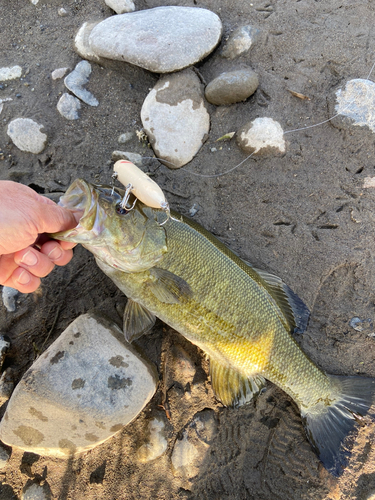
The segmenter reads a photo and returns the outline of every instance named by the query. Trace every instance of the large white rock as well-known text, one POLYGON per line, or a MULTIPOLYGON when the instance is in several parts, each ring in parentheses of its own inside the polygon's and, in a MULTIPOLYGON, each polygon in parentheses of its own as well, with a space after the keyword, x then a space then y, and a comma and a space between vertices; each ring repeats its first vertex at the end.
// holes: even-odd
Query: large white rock
POLYGON ((375 132, 375 83, 369 80, 363 79, 355 79, 347 82, 345 88, 346 89, 340 89, 336 92, 337 102, 335 109, 336 113, 349 118, 354 121, 351 124, 359 126, 368 126, 372 132, 375 132))
POLYGON ((44 148, 47 141, 47 135, 40 131, 43 127, 43 126, 28 118, 18 118, 13 120, 8 124, 7 133, 15 145, 21 150, 35 154, 39 154, 44 148))
POLYGON ((144 101, 141 111, 141 120, 145 131, 156 155, 168 168, 178 168, 191 161, 202 145, 206 135, 209 131, 210 123, 209 115, 205 107, 200 81, 194 72, 189 69, 179 73, 163 77, 150 92, 144 101))
POLYGON ((173 6, 165 6, 151 9, 133 12, 110 17, 96 25, 89 35, 89 48, 84 49, 88 52, 92 51, 96 56, 123 61, 142 67, 150 71, 161 73, 173 72, 187 67, 196 63, 208 55, 216 47, 220 40, 222 31, 222 25, 218 15, 208 10, 200 8, 173 6))
POLYGON ((152 367, 144 361, 134 348, 125 342, 121 330, 107 319, 97 314, 85 314, 76 319, 38 359, 25 374, 16 388, 8 404, 6 412, 0 424, 0 439, 5 443, 36 454, 63 457, 88 450, 109 438, 136 417, 155 393, 157 379, 152 367))

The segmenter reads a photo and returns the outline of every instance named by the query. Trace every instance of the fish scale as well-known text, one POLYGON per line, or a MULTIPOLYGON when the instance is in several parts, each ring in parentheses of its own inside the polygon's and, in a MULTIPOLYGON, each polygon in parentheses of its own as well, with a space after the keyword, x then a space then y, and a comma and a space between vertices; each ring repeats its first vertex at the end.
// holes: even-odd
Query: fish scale
POLYGON ((94 186, 78 178, 59 201, 62 206, 73 211, 82 210, 82 216, 76 228, 52 235, 58 239, 80 243, 94 254, 98 265, 128 297, 124 315, 124 335, 129 341, 149 331, 157 316, 203 350, 210 357, 210 376, 215 395, 226 405, 238 406, 246 403, 260 391, 267 379, 276 384, 288 394, 299 407, 308 439, 326 468, 334 475, 340 475, 348 460, 351 439, 357 430, 356 422, 369 411, 371 417, 375 390, 375 379, 328 375, 313 363, 300 348, 291 335, 294 330, 303 332, 306 327, 309 313, 305 305, 281 279, 267 272, 255 268, 243 261, 200 225, 171 211, 171 218, 165 221, 165 212, 144 205, 138 200, 134 208, 127 210, 120 204, 124 193, 106 186, 94 186))

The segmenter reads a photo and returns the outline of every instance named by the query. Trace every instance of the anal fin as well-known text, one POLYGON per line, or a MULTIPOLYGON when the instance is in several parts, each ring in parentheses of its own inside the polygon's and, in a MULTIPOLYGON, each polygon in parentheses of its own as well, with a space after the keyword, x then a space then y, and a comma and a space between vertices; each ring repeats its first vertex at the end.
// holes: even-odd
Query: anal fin
POLYGON ((212 387, 216 397, 226 406, 240 407, 253 399, 253 397, 260 393, 261 389, 265 386, 266 382, 264 378, 258 374, 248 377, 244 376, 235 369, 223 366, 223 364, 211 358, 210 361, 210 374, 212 387))
POLYGON ((151 330, 155 323, 156 319, 155 315, 150 312, 140 304, 129 298, 125 307, 123 318, 123 330, 125 338, 129 343, 151 330))

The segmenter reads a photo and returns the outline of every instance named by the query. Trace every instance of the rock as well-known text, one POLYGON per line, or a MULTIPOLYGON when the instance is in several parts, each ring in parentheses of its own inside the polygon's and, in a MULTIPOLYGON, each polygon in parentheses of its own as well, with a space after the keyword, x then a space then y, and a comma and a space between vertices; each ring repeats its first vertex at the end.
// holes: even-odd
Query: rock
POLYGON ((184 430, 183 436, 181 440, 177 440, 173 449, 171 460, 174 472, 179 475, 190 478, 195 476, 197 472, 195 465, 196 459, 200 456, 197 447, 193 443, 189 441, 188 437, 188 433, 184 430))
POLYGON ((365 177, 364 180, 363 187, 364 189, 371 188, 375 188, 375 177, 365 177))
POLYGON ((123 340, 123 333, 117 326, 104 317, 96 313, 80 315, 36 361, 25 374, 17 386, 9 402, 4 416, 0 424, 0 439, 5 443, 36 454, 65 457, 88 450, 106 440, 134 419, 148 402, 155 392, 157 379, 152 366, 144 361, 134 348, 123 340))
POLYGON ((154 72, 161 73, 173 72, 190 66, 201 60, 211 53, 220 41, 222 30, 222 25, 218 16, 209 10, 199 8, 172 6, 164 6, 111 17, 101 22, 93 28, 89 37, 89 50, 98 56, 127 62, 154 72))
POLYGON ((62 7, 58 9, 58 15, 61 17, 66 17, 68 14, 67 10, 64 8, 62 7))
POLYGON ((11 455, 10 451, 8 451, 1 443, 0 446, 0 470, 3 470, 6 466, 8 462, 11 455))
POLYGON ((134 136, 134 133, 132 132, 122 133, 118 138, 118 142, 122 144, 129 142, 134 136))
POLYGON ((210 409, 205 409, 195 415, 193 421, 193 425, 195 425, 195 429, 198 437, 204 444, 210 445, 217 433, 218 426, 216 417, 214 411, 210 409))
POLYGON ((347 82, 344 90, 340 89, 336 92, 337 103, 335 107, 335 112, 350 119, 349 126, 353 125, 362 126, 368 126, 372 132, 375 132, 375 83, 369 80, 363 79, 355 79, 347 82))
POLYGON ((46 482, 42 485, 29 479, 24 488, 21 496, 21 500, 51 500, 52 496, 51 491, 49 486, 46 482))
POLYGON ((75 68, 70 74, 65 77, 64 82, 65 86, 77 97, 87 104, 91 106, 98 106, 99 103, 92 93, 82 87, 88 83, 88 78, 92 71, 90 63, 87 61, 82 61, 77 64, 75 68))
POLYGON ((211 103, 215 105, 227 105, 245 100, 255 92, 259 84, 258 76, 251 68, 223 73, 208 84, 205 90, 205 98, 211 103))
POLYGON ((19 294, 19 291, 15 289, 10 287, 4 286, 2 290, 2 297, 3 303, 6 308, 8 312, 15 312, 16 310, 16 299, 19 294))
POLYGON ((131 0, 105 0, 106 5, 108 6, 118 14, 122 14, 125 13, 132 12, 135 10, 135 6, 133 1, 131 0))
POLYGON ((283 135, 284 133, 282 128, 279 123, 271 118, 264 117, 262 118, 257 118, 253 121, 248 123, 241 129, 237 133, 237 143, 241 149, 247 153, 258 153, 265 154, 271 152, 274 154, 284 154, 286 147, 283 135))
POLYGON ((117 151, 113 151, 111 157, 112 161, 116 161, 124 159, 130 161, 134 164, 139 167, 141 167, 143 163, 143 158, 140 154, 128 152, 126 152, 115 150, 117 151))
POLYGON ((161 417, 159 418, 154 418, 149 422, 148 431, 149 433, 148 442, 140 447, 137 452, 137 457, 139 461, 144 463, 155 459, 162 455, 166 451, 167 447, 167 443, 165 427, 165 420, 161 417))
POLYGON ((14 100, 11 98, 2 98, 4 99, 0 99, 0 115, 3 109, 4 105, 3 103, 6 102, 14 100))
POLYGON ((2 374, 0 378, 0 406, 1 406, 7 401, 8 401, 14 389, 14 376, 13 371, 11 368, 7 368, 2 374))
POLYGON ((39 0, 30 0, 33 5, 37 5, 39 2, 39 0))
POLYGON ((47 140, 47 135, 40 131, 43 127, 43 126, 28 118, 18 118, 13 120, 8 124, 7 133, 15 145, 21 150, 35 154, 39 154, 45 147, 47 140))
POLYGON ((90 49, 89 37, 93 29, 100 21, 94 22, 85 22, 81 27, 77 33, 74 40, 74 45, 75 49, 80 56, 84 59, 90 60, 95 62, 99 62, 102 60, 90 49))
POLYGON ((54 70, 51 74, 52 79, 54 80, 59 79, 64 77, 69 69, 70 68, 64 67, 66 68, 58 68, 54 70))
POLYGON ((69 120, 75 120, 79 118, 79 111, 81 107, 80 100, 75 97, 65 92, 60 98, 57 104, 57 109, 62 116, 69 120))
POLYGON ((205 107, 199 78, 190 69, 176 74, 165 76, 158 82, 145 99, 141 111, 141 120, 150 142, 157 157, 169 168, 178 168, 189 162, 195 155, 201 147, 209 131, 210 123, 209 115, 205 107))
POLYGON ((221 54, 225 58, 230 59, 234 59, 239 56, 247 53, 258 38, 260 34, 260 31, 250 25, 246 25, 236 29, 233 33, 228 39, 223 48, 221 54))
POLYGON ((20 66, 16 65, 17 66, 9 67, 4 67, 0 68, 0 81, 5 81, 20 78, 22 74, 22 69, 20 66))
POLYGON ((7 352, 10 346, 10 342, 7 336, 3 335, 0 335, 0 370, 1 368, 3 363, 7 352))

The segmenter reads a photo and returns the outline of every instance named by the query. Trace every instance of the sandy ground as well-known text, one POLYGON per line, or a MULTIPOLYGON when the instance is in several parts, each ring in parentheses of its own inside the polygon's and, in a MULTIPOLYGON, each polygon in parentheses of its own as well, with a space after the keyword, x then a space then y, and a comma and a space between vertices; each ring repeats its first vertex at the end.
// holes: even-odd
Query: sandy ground
MULTIPOLYGON (((152 160, 147 166, 164 190, 172 206, 186 215, 195 202, 200 208, 195 218, 248 261, 277 273, 305 300, 312 312, 307 332, 298 340, 306 353, 321 367, 331 373, 375 377, 375 339, 348 326, 352 317, 375 319, 374 300, 374 265, 375 245, 373 235, 375 190, 363 189, 364 178, 375 176, 374 135, 368 128, 348 126, 338 119, 315 128, 287 134, 286 156, 252 159, 228 176, 203 180, 187 172, 220 173, 246 158, 233 142, 218 145, 214 140, 260 115, 274 118, 288 131, 323 121, 331 116, 335 91, 352 78, 366 78, 375 59, 375 6, 367 0, 298 1, 294 0, 182 0, 168 4, 205 7, 217 13, 222 19, 225 36, 237 27, 249 23, 261 29, 261 37, 251 53, 242 60, 259 73, 259 89, 248 101, 226 107, 207 106, 211 115, 211 135, 195 159, 180 171, 172 171, 152 160), (311 99, 302 101, 287 90, 298 91, 311 99)), ((68 500, 173 498, 222 499, 293 499, 368 500, 375 497, 374 425, 361 429, 348 467, 340 479, 332 478, 324 469, 307 443, 296 406, 281 390, 271 384, 257 401, 239 409, 226 409, 214 399, 207 373, 207 363, 198 349, 165 325, 158 323, 152 334, 136 342, 159 369, 161 383, 157 394, 137 419, 112 439, 81 457, 66 461, 41 457, 14 449, 6 469, 0 471, 0 499, 17 499, 28 480, 48 481, 54 499, 68 500), (177 439, 181 439, 196 413, 206 409, 213 410, 218 429, 192 480, 172 473, 170 454, 177 439), (142 465, 135 457, 136 451, 145 441, 148 420, 154 416, 166 417, 160 406, 165 391, 172 415, 167 424, 168 451, 157 460, 142 465), (178 368, 182 352, 192 361, 196 374, 183 380, 178 368)), ((36 7, 27 0, 0 0, 0 67, 20 64, 26 76, 0 89, 0 98, 12 97, 0 116, 0 178, 22 182, 45 194, 61 192, 77 177, 104 183, 109 183, 111 151, 122 148, 117 142, 119 134, 141 128, 140 111, 143 100, 159 76, 123 63, 94 64, 88 88, 100 102, 98 109, 83 105, 80 120, 71 123, 60 116, 55 105, 64 89, 63 80, 52 81, 50 74, 54 69, 66 66, 72 69, 79 60, 72 47, 73 36, 84 21, 105 18, 113 13, 99 0, 40 0, 36 7), (49 139, 47 148, 38 156, 22 152, 12 144, 6 134, 7 123, 15 117, 28 117, 44 124, 49 139), (69 15, 60 18, 57 11, 64 6, 69 15)), ((78 315, 95 307, 116 317, 126 299, 95 265, 87 250, 76 248, 74 261, 47 277, 38 293, 20 298, 17 313, 8 313, 1 304, 0 329, 11 337, 12 349, 5 366, 14 366, 17 379, 78 315)), ((207 82, 223 64, 218 49, 197 67, 207 82)), ((135 138, 125 149, 148 156, 151 152, 135 138)), ((167 4, 162 0, 134 0, 138 10, 167 4)))

